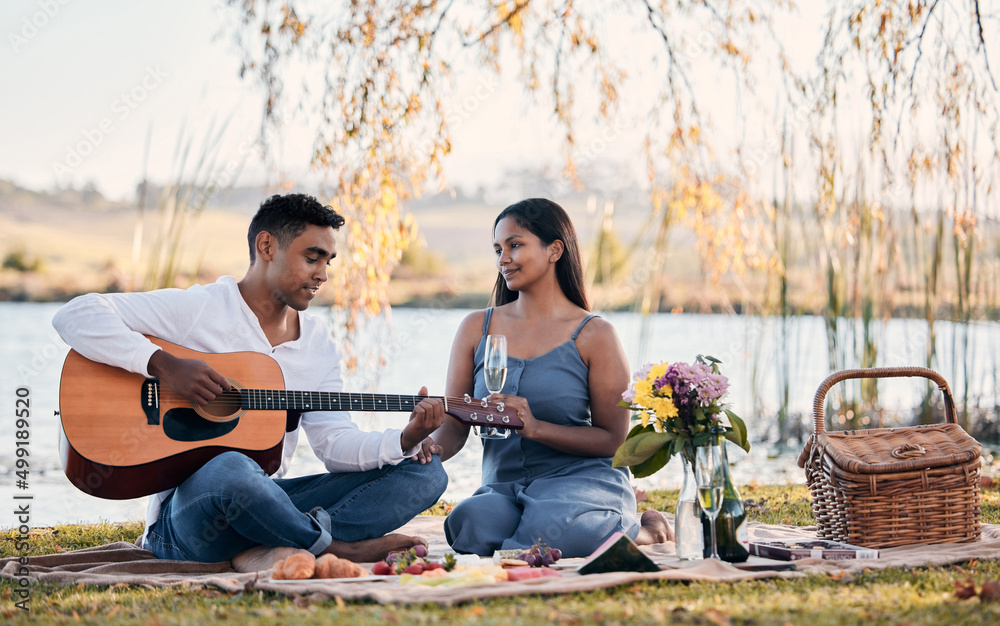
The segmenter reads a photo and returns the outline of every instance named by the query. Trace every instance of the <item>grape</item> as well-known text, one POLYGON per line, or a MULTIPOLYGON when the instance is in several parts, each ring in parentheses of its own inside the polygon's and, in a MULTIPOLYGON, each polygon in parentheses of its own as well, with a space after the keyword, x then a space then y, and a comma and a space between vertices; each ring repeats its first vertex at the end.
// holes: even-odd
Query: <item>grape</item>
POLYGON ((539 539, 531 548, 521 553, 518 558, 526 562, 532 567, 549 567, 561 558, 562 554, 561 550, 547 546, 543 540, 539 539))
POLYGON ((416 556, 422 558, 427 555, 427 549, 423 544, 419 544, 414 546, 413 550, 416 556))
POLYGON ((402 553, 396 552, 392 552, 387 555, 385 561, 390 564, 391 564, 397 561, 402 557, 402 553))

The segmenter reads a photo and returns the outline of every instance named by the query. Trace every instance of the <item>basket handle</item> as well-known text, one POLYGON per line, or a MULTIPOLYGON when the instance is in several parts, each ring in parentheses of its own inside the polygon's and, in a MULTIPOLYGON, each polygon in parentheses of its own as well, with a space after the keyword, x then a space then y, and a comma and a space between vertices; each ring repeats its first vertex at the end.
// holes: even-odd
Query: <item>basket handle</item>
POLYGON ((954 402, 950 388, 944 377, 931 369, 920 367, 882 367, 878 368, 869 368, 844 370, 830 375, 820 384, 815 396, 813 406, 815 434, 825 433, 825 398, 829 389, 835 384, 844 380, 864 378, 888 378, 921 376, 929 379, 938 385, 944 396, 945 402, 945 415, 947 423, 957 423, 957 417, 954 402))

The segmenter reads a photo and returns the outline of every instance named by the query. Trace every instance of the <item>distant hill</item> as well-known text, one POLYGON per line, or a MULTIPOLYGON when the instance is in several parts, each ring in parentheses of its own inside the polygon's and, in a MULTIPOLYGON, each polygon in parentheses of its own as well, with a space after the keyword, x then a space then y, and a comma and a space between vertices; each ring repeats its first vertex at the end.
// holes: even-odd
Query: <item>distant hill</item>
MULTIPOLYGON (((145 201, 140 211, 141 186, 133 203, 107 199, 92 185, 79 189, 33 190, 0 179, 0 259, 10 257, 7 269, 0 270, 0 299, 65 299, 80 292, 141 289, 150 253, 163 238, 159 201, 164 187, 151 183, 145 190, 145 201)), ((413 215, 418 228, 418 240, 404 256, 402 264, 394 274, 391 286, 393 303, 427 301, 446 291, 456 306, 483 306, 497 276, 492 248, 492 228, 496 215, 508 204, 527 197, 552 197, 564 206, 575 223, 585 258, 589 257, 602 224, 611 216, 615 235, 626 245, 647 227, 648 204, 636 190, 622 189, 615 195, 568 189, 565 182, 527 171, 511 173, 505 184, 468 193, 458 187, 408 200, 401 209, 413 215)), ((179 254, 183 271, 180 284, 211 281, 221 274, 242 275, 247 263, 246 243, 242 237, 219 237, 220 233, 245 232, 248 220, 264 198, 286 190, 248 185, 209 195, 206 209, 191 220, 179 254)), ((303 190, 323 198, 315 190, 303 190)))

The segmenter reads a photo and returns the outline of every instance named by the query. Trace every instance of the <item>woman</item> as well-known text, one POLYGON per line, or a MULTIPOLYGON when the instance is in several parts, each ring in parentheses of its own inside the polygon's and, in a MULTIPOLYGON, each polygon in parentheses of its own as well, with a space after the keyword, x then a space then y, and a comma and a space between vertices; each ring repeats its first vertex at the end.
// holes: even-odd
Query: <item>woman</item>
MULTIPOLYGON (((629 412, 618 404, 630 378, 627 361, 613 325, 589 313, 576 234, 568 216, 560 206, 546 199, 529 199, 505 208, 494 222, 494 245, 499 273, 493 293, 494 307, 472 313, 463 320, 454 341, 448 372, 446 395, 483 397, 488 394, 482 374, 486 335, 506 335, 509 353, 507 378, 502 392, 489 397, 516 410, 525 427, 506 440, 483 440, 482 488, 456 506, 444 523, 448 543, 458 552, 491 555, 498 549, 524 549, 540 541, 560 549, 565 557, 587 556, 614 532, 622 531, 641 545, 672 540, 672 533, 663 515, 656 511, 644 512, 641 525, 636 520, 636 503, 627 468, 611 468, 612 457, 627 435, 629 412)), ((458 452, 469 436, 469 427, 449 419, 433 435, 444 461, 458 452)))

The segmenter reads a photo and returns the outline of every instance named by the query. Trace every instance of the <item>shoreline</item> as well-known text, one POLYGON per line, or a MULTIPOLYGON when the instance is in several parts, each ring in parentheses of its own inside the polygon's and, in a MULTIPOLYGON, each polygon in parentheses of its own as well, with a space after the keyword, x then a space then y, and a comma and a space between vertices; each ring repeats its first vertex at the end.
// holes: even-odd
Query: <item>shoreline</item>
MULTIPOLYGON (((420 279, 393 279, 390 286, 389 306, 397 308, 464 309, 482 309, 489 305, 491 292, 472 288, 456 290, 454 281, 446 276, 420 279)), ((807 316, 826 317, 823 308, 800 306, 784 313, 753 309, 728 298, 723 288, 711 300, 701 296, 694 298, 683 298, 684 293, 699 293, 699 285, 687 285, 676 289, 682 297, 665 294, 658 308, 654 308, 651 314, 743 315, 778 318, 791 318, 807 316)), ((77 296, 92 292, 113 293, 133 290, 120 289, 118 284, 106 285, 104 289, 94 284, 92 289, 82 285, 62 286, 49 284, 39 277, 30 274, 11 277, 9 272, 0 272, 0 303, 65 303, 77 296)), ((605 289, 597 285, 591 289, 592 310, 611 312, 638 312, 638 300, 623 296, 617 288, 605 289)), ((933 321, 963 324, 991 323, 1000 321, 1000 309, 988 311, 978 319, 966 319, 953 307, 945 306, 936 312, 933 321)), ((926 320, 926 309, 921 305, 900 304, 895 307, 889 319, 926 320)), ((314 306, 332 307, 333 299, 322 294, 315 301, 314 306)), ((218 277, 202 277, 201 284, 212 282, 218 277)), ((850 320, 857 318, 849 315, 839 315, 836 319, 850 320)))

